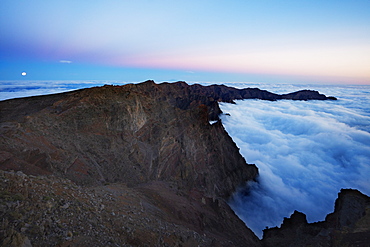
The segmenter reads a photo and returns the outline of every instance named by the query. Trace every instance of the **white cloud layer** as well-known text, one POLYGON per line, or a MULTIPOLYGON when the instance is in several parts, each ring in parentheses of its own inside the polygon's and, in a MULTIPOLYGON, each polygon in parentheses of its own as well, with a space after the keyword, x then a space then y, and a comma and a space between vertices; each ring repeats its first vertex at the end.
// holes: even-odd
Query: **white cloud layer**
POLYGON ((228 113, 232 116, 223 115, 222 120, 226 129, 235 142, 248 163, 255 163, 259 169, 260 175, 257 183, 249 183, 246 189, 241 189, 230 202, 232 207, 242 220, 260 237, 265 227, 280 226, 284 217, 289 217, 294 210, 304 212, 310 222, 320 221, 324 219, 327 214, 333 211, 334 202, 341 188, 355 188, 366 194, 370 195, 370 182, 368 178, 370 171, 370 106, 369 87, 364 90, 354 87, 350 89, 342 87, 330 87, 323 89, 329 92, 335 92, 334 96, 344 96, 337 101, 289 101, 285 100, 274 102, 255 100, 237 101, 236 105, 222 103, 221 108, 224 113, 228 113))
MULTIPOLYGON (((295 209, 306 213, 309 221, 315 221, 324 220, 325 215, 333 211, 334 201, 340 188, 356 188, 370 196, 370 183, 368 179, 370 171, 370 86, 336 86, 306 85, 237 83, 225 83, 238 88, 255 87, 277 93, 288 93, 303 89, 315 89, 327 95, 332 95, 338 97, 339 101, 278 101, 274 102, 254 100, 237 101, 236 105, 222 103, 221 108, 226 114, 230 112, 231 116, 222 116, 223 123, 226 129, 240 148, 241 153, 246 159, 248 163, 255 163, 258 167, 260 172, 259 183, 249 183, 249 191, 243 190, 236 194, 231 204, 235 211, 257 235, 261 236, 263 227, 280 225, 284 217, 288 217, 295 209)), ((109 84, 126 84, 123 82, 111 81, 0 81, 0 100, 21 97, 62 92, 80 88, 109 84)), ((207 85, 213 83, 202 83, 207 85)))
POLYGON ((65 92, 73 90, 91 87, 96 86, 102 86, 105 84, 111 84, 120 85, 127 84, 127 82, 119 81, 81 81, 65 80, 57 81, 59 80, 39 81, 29 81, 24 80, 20 81, 0 81, 0 100, 4 100, 8 99, 24 97, 51 94, 65 92))

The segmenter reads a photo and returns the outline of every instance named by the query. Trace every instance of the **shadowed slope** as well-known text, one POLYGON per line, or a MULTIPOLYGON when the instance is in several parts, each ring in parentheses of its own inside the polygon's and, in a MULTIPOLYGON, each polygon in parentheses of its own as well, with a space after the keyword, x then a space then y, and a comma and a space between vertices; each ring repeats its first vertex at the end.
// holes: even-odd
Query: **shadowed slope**
MULTIPOLYGON (((84 189, 95 188, 100 191, 108 189, 102 186, 114 182, 117 196, 114 200, 120 203, 120 192, 133 191, 132 207, 142 208, 144 204, 151 208, 156 208, 158 214, 150 215, 153 228, 158 227, 154 222, 158 221, 185 226, 169 240, 168 245, 184 243, 185 235, 188 243, 206 245, 236 246, 241 245, 259 246, 258 239, 234 214, 224 200, 246 181, 255 179, 258 173, 255 165, 248 165, 240 154, 238 148, 226 132, 220 121, 211 125, 208 120, 217 120, 221 111, 218 105, 219 101, 231 102, 235 99, 254 98, 274 100, 284 97, 257 89, 237 89, 216 85, 205 87, 198 85, 190 86, 184 82, 155 84, 152 80, 139 84, 131 84, 123 86, 107 86, 80 90, 59 94, 0 101, 0 132, 1 136, 0 149, 0 169, 5 170, 21 171, 28 175, 55 175, 50 180, 49 184, 59 183, 54 178, 59 177, 81 186, 82 193, 89 193, 84 189), (198 233, 191 237, 188 232, 198 233)), ((51 244, 46 239, 60 233, 24 232, 16 222, 23 219, 29 221, 32 217, 25 210, 16 220, 7 214, 12 231, 7 233, 3 237, 9 239, 18 234, 24 235, 37 245, 51 244), (40 234, 47 238, 39 239, 40 234)), ((124 244, 129 233, 134 240, 133 245, 147 245, 145 238, 164 242, 162 232, 155 233, 145 230, 138 222, 134 222, 132 228, 146 231, 143 237, 132 237, 129 232, 119 233, 127 237, 117 238, 124 244)), ((28 190, 22 194, 25 200, 24 207, 37 205, 48 207, 41 202, 33 202, 44 192, 33 189, 30 195, 28 190)), ((16 188, 26 186, 17 180, 6 190, 10 193, 14 193, 16 188)), ((298 99, 314 98, 319 93, 311 91, 298 99)), ((112 239, 115 233, 106 232, 104 227, 96 230, 97 234, 112 234, 112 239)), ((87 242, 98 237, 84 231, 87 242)), ((51 212, 58 218, 59 210, 51 212)), ((56 202, 67 198, 55 197, 56 202)), ((81 202, 71 201, 71 205, 77 205, 81 202)), ((45 220, 42 215, 35 222, 45 220)), ((79 218, 81 225, 87 219, 79 218)), ((82 215, 77 209, 72 213, 82 215)), ((171 230, 162 230, 169 234, 171 230)), ((57 207, 63 206, 56 203, 57 207)))

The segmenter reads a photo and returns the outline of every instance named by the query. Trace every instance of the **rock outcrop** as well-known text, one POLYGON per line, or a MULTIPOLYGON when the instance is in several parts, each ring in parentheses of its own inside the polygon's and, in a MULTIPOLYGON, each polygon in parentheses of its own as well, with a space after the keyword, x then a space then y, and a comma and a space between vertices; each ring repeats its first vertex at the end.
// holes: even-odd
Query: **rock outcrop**
POLYGON ((300 212, 296 211, 292 214, 290 218, 285 218, 281 226, 264 230, 263 241, 263 246, 369 246, 370 242, 370 197, 367 196, 356 190, 348 189, 342 189, 335 203, 335 208, 333 213, 327 215, 325 221, 313 223, 308 223, 306 219, 306 215, 300 212))
POLYGON ((8 171, 1 175, 1 212, 3 220, 0 235, 4 244, 20 243, 24 245, 43 246, 57 243, 63 246, 79 246, 93 241, 98 246, 134 245, 163 246, 192 246, 196 245, 211 246, 260 246, 259 240, 237 217, 225 202, 232 192, 247 181, 255 179, 258 174, 257 167, 246 163, 235 144, 226 132, 220 121, 210 125, 209 120, 217 120, 221 112, 218 101, 232 102, 236 99, 254 98, 267 100, 288 99, 300 100, 317 99, 331 99, 314 91, 303 91, 286 95, 278 95, 257 89, 238 89, 217 85, 206 87, 198 85, 190 86, 184 82, 155 84, 152 80, 143 83, 120 86, 104 86, 59 94, 0 101, 0 170, 8 171), (101 207, 110 209, 105 212, 101 207))

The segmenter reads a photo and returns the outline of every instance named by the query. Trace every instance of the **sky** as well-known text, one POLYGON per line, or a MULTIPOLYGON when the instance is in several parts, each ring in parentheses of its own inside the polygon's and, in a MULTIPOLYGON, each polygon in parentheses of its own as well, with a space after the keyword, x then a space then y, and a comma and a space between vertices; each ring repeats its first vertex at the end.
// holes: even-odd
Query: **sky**
POLYGON ((129 1, 117 0, 93 1, 19 0, 2 0, 0 4, 0 80, 109 80, 140 81, 151 79, 162 81, 183 80, 187 81, 212 82, 236 81, 273 82, 370 84, 370 0, 339 1, 318 1, 314 0, 290 1, 246 1, 196 0, 180 1, 160 0, 156 1, 142 0, 129 1))

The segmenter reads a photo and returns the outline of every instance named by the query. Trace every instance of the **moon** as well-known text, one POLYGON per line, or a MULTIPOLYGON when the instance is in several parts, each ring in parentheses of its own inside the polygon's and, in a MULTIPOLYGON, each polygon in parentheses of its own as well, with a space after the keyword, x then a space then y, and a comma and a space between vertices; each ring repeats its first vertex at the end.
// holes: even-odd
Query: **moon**
POLYGON ((22 76, 26 76, 28 74, 26 72, 22 72, 21 74, 22 76))

